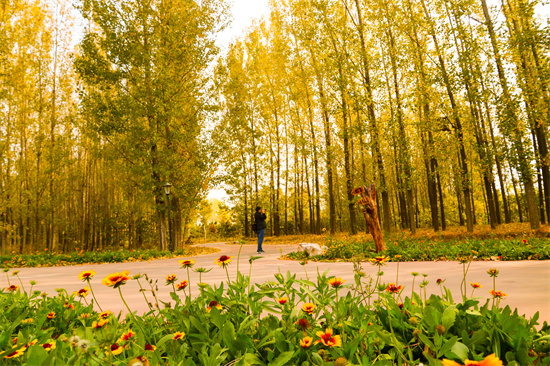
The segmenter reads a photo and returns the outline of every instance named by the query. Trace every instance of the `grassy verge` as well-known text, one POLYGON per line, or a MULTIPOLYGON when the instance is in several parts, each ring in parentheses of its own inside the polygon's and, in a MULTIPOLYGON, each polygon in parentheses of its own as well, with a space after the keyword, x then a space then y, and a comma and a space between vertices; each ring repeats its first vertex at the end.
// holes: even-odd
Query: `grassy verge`
POLYGON ((129 250, 125 249, 114 251, 110 250, 86 252, 83 251, 71 253, 51 253, 17 254, 0 255, 0 268, 48 267, 51 266, 63 266, 81 264, 104 263, 115 263, 152 260, 185 256, 192 256, 204 254, 215 253, 219 251, 218 249, 205 247, 190 247, 177 250, 172 253, 168 251, 150 250, 129 250))
MULTIPOLYGON (((368 260, 380 256, 386 256, 391 261, 423 261, 470 260, 484 261, 538 260, 550 259, 550 240, 545 238, 514 239, 480 239, 476 238, 460 240, 431 240, 408 238, 401 238, 386 242, 387 250, 379 254, 373 251, 374 245, 373 240, 354 238, 328 238, 325 243, 328 248, 324 255, 314 256, 309 260, 326 261, 342 260, 349 261, 357 261, 368 260)), ((283 259, 302 260, 308 256, 305 252, 300 251, 287 254, 283 259)))

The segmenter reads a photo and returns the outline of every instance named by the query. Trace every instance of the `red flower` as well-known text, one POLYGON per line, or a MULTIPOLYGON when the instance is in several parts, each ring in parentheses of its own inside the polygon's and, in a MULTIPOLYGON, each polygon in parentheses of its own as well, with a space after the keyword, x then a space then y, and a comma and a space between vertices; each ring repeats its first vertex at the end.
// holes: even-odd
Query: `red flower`
POLYGON ((402 287, 401 285, 397 286, 396 285, 395 283, 390 283, 386 289, 386 291, 393 294, 397 293, 401 291, 402 287))
POLYGON ((156 350, 157 347, 153 345, 151 345, 147 343, 144 348, 147 351, 152 351, 156 350))
POLYGON ((123 334, 121 338, 122 341, 129 341, 134 335, 135 337, 135 333, 131 330, 129 330, 128 333, 123 334))
POLYGON ((280 297, 282 298, 278 298, 277 300, 279 304, 283 305, 288 301, 288 297, 280 297))
POLYGON ((494 296, 492 297, 499 298, 503 298, 509 295, 501 291, 490 290, 489 293, 494 296))
POLYGON ((340 277, 336 278, 335 276, 328 281, 329 285, 330 285, 334 288, 338 288, 343 285, 342 284, 346 282, 346 280, 342 280, 342 278, 340 277))
POLYGON ((185 280, 176 285, 176 289, 178 290, 182 290, 186 288, 188 284, 188 282, 189 281, 185 280))
POLYGON ((341 336, 339 335, 334 335, 333 337, 333 330, 330 328, 326 328, 325 332, 321 331, 316 332, 316 335, 321 339, 317 341, 316 340, 315 344, 322 343, 326 346, 331 347, 339 347, 342 345, 341 336))
POLYGON ((223 255, 222 256, 217 259, 216 259, 215 263, 219 265, 221 268, 221 266, 225 267, 230 263, 233 256, 229 256, 223 255))
POLYGON ((310 324, 308 320, 304 318, 301 318, 297 320, 295 324, 297 324, 297 325, 300 329, 304 331, 310 327, 310 324))
POLYGON ((316 305, 312 303, 304 303, 302 307, 302 310, 307 313, 311 315, 314 311, 316 307, 316 305))

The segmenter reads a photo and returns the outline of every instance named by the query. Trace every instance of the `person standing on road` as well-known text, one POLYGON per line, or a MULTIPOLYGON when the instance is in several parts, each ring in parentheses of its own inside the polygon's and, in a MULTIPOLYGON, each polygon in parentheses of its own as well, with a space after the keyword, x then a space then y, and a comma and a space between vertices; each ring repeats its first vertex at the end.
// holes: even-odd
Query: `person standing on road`
POLYGON ((257 252, 259 254, 264 252, 263 248, 262 250, 262 245, 264 238, 266 226, 266 218, 265 209, 263 209, 259 206, 256 207, 255 218, 255 222, 257 226, 258 243, 257 252))

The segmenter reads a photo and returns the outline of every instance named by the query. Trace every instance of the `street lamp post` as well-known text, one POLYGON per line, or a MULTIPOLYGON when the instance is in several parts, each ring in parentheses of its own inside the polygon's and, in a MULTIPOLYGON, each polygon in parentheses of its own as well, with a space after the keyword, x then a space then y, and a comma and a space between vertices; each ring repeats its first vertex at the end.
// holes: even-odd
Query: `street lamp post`
POLYGON ((167 198, 168 214, 168 222, 169 234, 168 232, 169 238, 169 247, 170 253, 174 251, 172 240, 171 229, 170 208, 170 199, 171 189, 172 185, 168 182, 163 185, 163 187, 167 198))

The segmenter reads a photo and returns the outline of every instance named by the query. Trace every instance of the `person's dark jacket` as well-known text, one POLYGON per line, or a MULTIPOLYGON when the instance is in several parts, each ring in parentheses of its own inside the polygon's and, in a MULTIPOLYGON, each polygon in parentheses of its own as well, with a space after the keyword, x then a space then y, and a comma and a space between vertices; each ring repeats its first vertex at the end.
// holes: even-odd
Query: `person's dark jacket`
POLYGON ((265 223, 266 218, 266 214, 259 211, 255 213, 255 222, 257 226, 257 230, 259 231, 265 229, 266 229, 266 221, 265 223))

